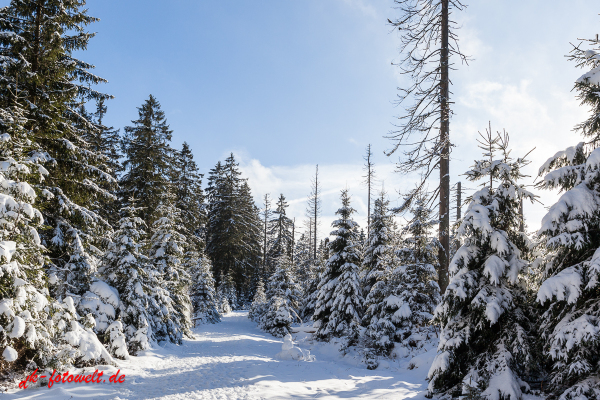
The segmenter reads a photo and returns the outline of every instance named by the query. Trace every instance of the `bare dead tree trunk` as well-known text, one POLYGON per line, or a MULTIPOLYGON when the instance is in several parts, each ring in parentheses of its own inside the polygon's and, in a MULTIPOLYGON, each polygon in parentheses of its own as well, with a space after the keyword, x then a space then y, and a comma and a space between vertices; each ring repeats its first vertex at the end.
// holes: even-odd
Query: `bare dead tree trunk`
POLYGON ((520 219, 519 228, 519 232, 524 233, 525 231, 524 217, 523 202, 523 198, 520 199, 519 210, 519 215, 520 219))
POLYGON ((318 165, 316 166, 315 181, 315 187, 314 194, 315 198, 314 215, 314 227, 313 231, 314 237, 314 252, 313 256, 316 261, 317 245, 317 231, 318 209, 319 197, 318 174, 318 165))
POLYGON ((295 241, 295 216, 292 223, 292 239, 291 243, 290 254, 291 263, 293 266, 294 261, 294 257, 295 241))
POLYGON ((311 193, 308 198, 308 204, 306 212, 307 217, 312 220, 312 224, 311 228, 312 230, 313 248, 313 261, 317 260, 316 259, 317 251, 317 237, 318 219, 318 215, 320 211, 320 189, 318 177, 319 172, 318 170, 318 166, 317 164, 314 179, 311 183, 311 193))
MULTIPOLYGON (((35 32, 33 53, 32 66, 31 72, 38 73, 40 68, 39 61, 40 57, 41 45, 41 21, 44 3, 45 3, 45 0, 38 0, 36 4, 35 32)), ((30 100, 32 104, 36 104, 37 90, 37 85, 38 84, 34 83, 32 90, 30 94, 30 100)))
POLYGON ((401 17, 393 21, 388 19, 388 22, 402 33, 400 46, 402 57, 398 64, 402 74, 409 75, 413 84, 400 88, 398 104, 404 104, 404 114, 400 116, 396 129, 387 136, 396 142, 392 149, 385 152, 388 156, 394 154, 401 146, 403 150, 397 165, 397 171, 404 174, 419 172, 421 178, 416 187, 408 193, 403 204, 395 210, 400 213, 409 209, 412 202, 417 194, 427 192, 429 202, 439 201, 439 227, 438 231, 440 246, 438 255, 439 267, 438 272, 440 289, 445 292, 448 282, 448 269, 450 249, 450 153, 451 147, 449 127, 451 112, 449 71, 454 67, 450 62, 452 56, 458 57, 465 64, 469 59, 460 50, 456 33, 458 26, 456 22, 450 19, 451 9, 461 11, 466 7, 459 0, 394 0, 397 9, 401 10, 401 17), (434 178, 435 169, 439 169, 439 184, 431 190, 427 190, 428 182, 434 178))
POLYGON ((440 222, 439 229, 439 239, 441 246, 438 257, 440 265, 438 273, 439 277, 439 285, 442 293, 444 293, 448 284, 449 250, 449 232, 450 220, 449 216, 450 198, 449 159, 450 152, 449 129, 449 119, 450 115, 449 104, 449 81, 448 22, 449 17, 448 0, 442 0, 441 4, 442 8, 441 13, 441 40, 440 63, 440 109, 441 113, 440 120, 440 141, 441 149, 440 164, 439 213, 440 222))
POLYGON ((461 200, 462 192, 461 183, 460 180, 457 184, 457 201, 456 208, 457 206, 456 215, 456 220, 459 222, 462 216, 461 211, 461 206, 462 202, 461 200))
POLYGON ((310 253, 310 249, 312 249, 313 236, 312 235, 312 218, 309 218, 309 236, 308 234, 309 240, 309 255, 310 253))
POLYGON ((369 144, 366 150, 366 154, 364 157, 365 162, 363 170, 367 171, 366 172, 364 183, 367 185, 367 190, 368 194, 367 201, 367 218, 367 242, 370 235, 370 225, 371 203, 371 188, 374 182, 375 175, 374 166, 372 161, 372 157, 371 144, 369 144))
POLYGON ((270 201, 269 194, 265 194, 264 199, 264 205, 263 238, 263 277, 265 276, 267 268, 267 240, 268 222, 270 214, 270 207, 271 203, 270 201))

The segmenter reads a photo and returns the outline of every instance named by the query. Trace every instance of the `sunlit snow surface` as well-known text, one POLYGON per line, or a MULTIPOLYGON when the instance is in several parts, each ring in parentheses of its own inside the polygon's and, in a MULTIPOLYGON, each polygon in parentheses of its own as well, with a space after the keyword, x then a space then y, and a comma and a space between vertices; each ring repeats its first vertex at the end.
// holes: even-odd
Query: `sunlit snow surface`
POLYGON ((317 357, 313 362, 277 360, 276 355, 282 351, 282 340, 258 330, 253 322, 247 319, 247 312, 233 312, 224 317, 221 323, 214 325, 205 325, 194 330, 195 340, 186 340, 182 346, 169 345, 164 348, 152 349, 128 361, 119 361, 121 370, 126 375, 125 384, 108 384, 108 377, 113 370, 105 367, 106 384, 57 384, 51 389, 44 387, 15 391, 11 394, 2 396, 3 399, 144 399, 328 399, 349 398, 380 399, 401 399, 405 398, 424 399, 426 385, 425 378, 434 355, 434 350, 420 356, 411 363, 419 368, 407 369, 410 359, 398 361, 383 361, 377 370, 371 371, 359 364, 360 356, 352 353, 342 357, 333 344, 311 344, 304 333, 294 335, 294 345, 306 350, 317 357))

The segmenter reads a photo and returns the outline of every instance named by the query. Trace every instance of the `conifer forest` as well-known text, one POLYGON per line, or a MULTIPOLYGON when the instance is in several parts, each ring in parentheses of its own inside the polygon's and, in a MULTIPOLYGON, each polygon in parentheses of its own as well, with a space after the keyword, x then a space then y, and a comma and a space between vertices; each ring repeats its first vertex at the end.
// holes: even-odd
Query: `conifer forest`
MULTIPOLYGON (((278 180, 293 179, 292 166, 273 179, 253 172, 241 145, 225 131, 178 133, 182 113, 161 104, 160 79, 148 81, 135 107, 124 108, 101 73, 107 65, 127 62, 108 51, 104 57, 92 52, 96 40, 106 32, 92 12, 100 0, 3 0, 0 7, 0 387, 7 398, 188 399, 294 399, 317 398, 517 400, 600 400, 600 38, 599 3, 572 4, 593 17, 593 31, 575 21, 561 21, 577 31, 554 46, 531 49, 532 59, 544 51, 573 74, 569 84, 554 91, 575 106, 551 114, 526 115, 534 122, 564 113, 577 120, 567 130, 529 139, 527 129, 504 129, 501 112, 464 112, 485 102, 480 96, 467 105, 465 72, 492 53, 490 47, 510 37, 501 32, 475 40, 468 13, 487 2, 454 0, 328 0, 363 12, 395 52, 384 66, 395 79, 383 101, 393 103, 393 110, 382 117, 388 130, 363 130, 358 155, 328 142, 325 134, 306 140, 310 146, 295 151, 283 127, 248 139, 285 158, 298 152, 307 159, 299 188, 280 193, 278 180), (346 170, 357 171, 358 186, 348 185, 346 175, 332 170, 334 153, 346 170), (130 121, 115 127, 113 113, 130 121), (486 124, 454 122, 482 117, 486 124)), ((182 27, 177 40, 191 47, 201 42, 182 27)), ((222 122, 252 126, 254 122, 232 112, 222 122)), ((227 100, 262 107, 241 91, 227 100)), ((243 70, 250 61, 232 51, 229 62, 243 70)), ((143 49, 173 57, 164 41, 143 49)), ((207 56, 183 68, 199 71, 214 60, 207 56)), ((232 12, 231 30, 239 19, 235 1, 221 7, 232 12)), ((165 17, 167 27, 153 26, 159 32, 180 28, 165 17)), ((121 13, 118 1, 102 20, 121 13)), ((289 2, 299 9, 312 2, 289 2)), ((535 3, 550 10, 555 2, 535 3)), ((217 75, 236 74, 224 67, 217 75)), ((300 116, 289 127, 305 123, 300 116)), ((521 43, 531 38, 518 32, 521 43)))

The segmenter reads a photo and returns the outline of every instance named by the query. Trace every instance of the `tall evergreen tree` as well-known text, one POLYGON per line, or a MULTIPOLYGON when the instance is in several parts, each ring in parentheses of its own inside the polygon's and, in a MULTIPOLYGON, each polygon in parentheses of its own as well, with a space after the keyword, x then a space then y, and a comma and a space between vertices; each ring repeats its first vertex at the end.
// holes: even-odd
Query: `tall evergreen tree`
POLYGON ((132 206, 121 209, 121 216, 112 242, 104 256, 103 263, 103 273, 108 283, 117 289, 120 298, 119 309, 119 314, 127 340, 129 351, 135 355, 138 351, 147 349, 154 338, 151 324, 152 316, 157 314, 157 305, 153 296, 153 289, 159 285, 156 274, 152 272, 149 260, 142 252, 142 247, 146 234, 144 230, 144 223, 140 218, 135 216, 136 210, 132 206))
MULTIPOLYGON (((6 107, 3 103, 0 109, 0 161, 3 166, 0 175, 0 254, 1 267, 0 286, 0 328, 0 344, 4 361, 0 365, 0 372, 6 373, 8 369, 19 371, 27 367, 30 360, 41 366, 47 366, 54 357, 55 348, 51 336, 54 332, 48 329, 46 322, 50 317, 48 306, 48 292, 45 281, 43 267, 46 260, 37 229, 41 227, 43 220, 41 212, 33 206, 37 196, 31 185, 40 181, 44 167, 27 154, 32 148, 25 125, 24 112, 18 106, 6 107)), ((11 65, 10 60, 5 60, 0 66, 0 89, 6 95, 7 70, 11 65)))
MULTIPOLYGON (((96 111, 86 118, 94 123, 91 129, 87 129, 84 133, 84 139, 87 143, 90 150, 95 153, 103 157, 102 163, 106 165, 106 172, 110 174, 112 178, 110 181, 106 180, 99 182, 99 186, 113 196, 101 196, 96 200, 97 204, 96 208, 97 212, 113 226, 116 225, 119 219, 119 208, 118 195, 119 187, 117 183, 118 179, 118 174, 122 171, 120 146, 121 140, 120 131, 111 127, 104 126, 104 118, 107 112, 107 108, 104 98, 99 98, 96 103, 96 111)), ((81 110, 81 115, 87 115, 82 105, 81 110)))
POLYGON ((370 232, 363 256, 363 261, 364 287, 365 294, 368 294, 371 288, 378 280, 387 267, 385 260, 386 256, 389 256, 391 251, 393 217, 389 211, 389 201, 386 197, 385 192, 381 191, 379 198, 375 199, 371 221, 370 232))
POLYGON ((120 160, 122 156, 120 151, 121 147, 121 141, 120 130, 113 127, 108 127, 103 123, 107 112, 107 107, 105 103, 105 98, 99 98, 96 104, 96 110, 93 115, 93 120, 96 130, 91 130, 85 138, 89 144, 92 151, 96 153, 101 154, 105 157, 107 166, 109 167, 109 173, 116 179, 122 168, 120 160))
POLYGON ((462 245, 457 251, 451 263, 451 281, 434 315, 442 325, 438 353, 429 371, 429 393, 466 394, 480 393, 482 397, 493 399, 509 398, 518 399, 522 398, 521 379, 525 378, 532 355, 531 341, 529 334, 531 321, 527 317, 524 287, 521 283, 523 269, 528 263, 522 256, 527 250, 526 242, 519 230, 519 205, 522 198, 534 200, 535 196, 518 181, 524 176, 520 170, 529 163, 523 158, 511 159, 507 134, 493 136, 490 129, 480 142, 487 158, 475 162, 471 170, 465 173, 470 181, 482 180, 484 187, 472 195, 471 200, 458 232, 462 239, 462 245))
POLYGON ((437 305, 440 301, 440 289, 437 282, 438 258, 440 243, 433 235, 434 226, 440 222, 433 217, 434 211, 428 206, 426 197, 422 195, 417 195, 411 209, 412 218, 404 228, 405 234, 404 246, 398 249, 396 253, 400 266, 394 273, 399 274, 399 284, 393 292, 395 299, 388 298, 386 302, 390 307, 396 299, 396 306, 394 322, 396 325, 395 338, 400 345, 407 349, 420 350, 428 339, 437 336, 432 330, 430 323, 437 305))
MULTIPOLYGON (((279 258, 285 255, 291 257, 293 239, 292 234, 292 220, 286 216, 286 211, 288 204, 283 194, 281 194, 276 204, 276 208, 273 212, 273 217, 269 222, 269 228, 268 259, 272 260, 276 263, 279 263, 279 258)), ((268 272, 272 273, 275 266, 268 272)))
POLYGON ((82 310, 81 298, 93 294, 91 285, 98 277, 95 272, 97 259, 111 232, 110 224, 102 217, 104 203, 114 200, 111 190, 117 184, 106 157, 95 149, 88 139, 98 132, 98 128, 83 106, 86 101, 105 99, 111 97, 94 90, 92 85, 106 81, 88 71, 94 66, 73 57, 75 52, 86 49, 93 34, 86 32, 86 26, 98 20, 87 15, 87 10, 83 9, 84 1, 16 0, 0 10, 0 45, 3 56, 1 86, 0 109, 8 102, 23 119, 23 127, 27 133, 28 158, 38 164, 35 169, 45 177, 35 182, 35 190, 40 194, 38 206, 43 215, 46 226, 41 232, 41 242, 49 251, 50 282, 53 294, 63 297, 61 302, 50 302, 48 309, 55 324, 48 333, 55 347, 55 355, 50 362, 57 366, 76 362, 89 363, 101 358, 109 362, 113 359, 102 347, 91 328, 101 322, 78 317, 74 300, 82 310), (68 329, 70 340, 64 337, 68 329), (67 293, 72 293, 76 296, 72 299, 67 293))
POLYGON ((189 240, 197 247, 201 247, 201 237, 204 232, 204 228, 206 221, 203 190, 201 186, 203 175, 199 171, 188 143, 184 142, 182 146, 182 150, 175 153, 175 158, 172 181, 176 195, 176 201, 175 206, 180 210, 182 223, 189 240))
POLYGON ((35 158, 46 161, 45 168, 50 172, 43 181, 36 182, 36 191, 42 195, 38 199, 45 223, 50 229, 40 231, 42 242, 48 249, 56 279, 63 287, 66 283, 65 264, 72 262, 76 263, 78 255, 94 253, 111 231, 110 224, 98 213, 99 199, 110 199, 114 196, 107 188, 116 183, 104 156, 94 150, 86 140, 89 133, 97 129, 86 112, 80 112, 83 102, 111 97, 93 89, 92 85, 106 81, 88 71, 94 66, 73 57, 75 52, 86 49, 93 34, 86 32, 86 26, 98 20, 87 15, 83 1, 33 0, 14 1, 0 11, 1 29, 8 34, 2 35, 1 43, 3 56, 20 60, 20 65, 13 64, 4 82, 7 91, 2 99, 23 110, 24 127, 29 133, 29 138, 36 147, 35 158))
POLYGON ((338 337, 348 335, 353 337, 361 321, 364 302, 359 280, 359 267, 361 259, 358 247, 358 224, 352 219, 352 215, 355 211, 350 204, 350 197, 347 189, 341 192, 342 207, 335 212, 340 218, 331 224, 336 229, 330 233, 336 238, 329 244, 331 256, 325 265, 325 269, 321 275, 313 319, 317 328, 316 337, 322 340, 327 340, 332 337, 338 337))
POLYGON ((223 164, 219 162, 209 173, 209 185, 207 190, 208 200, 208 217, 206 247, 206 251, 213 264, 214 269, 217 274, 227 271, 231 271, 235 283, 240 291, 244 301, 249 301, 250 297, 258 279, 261 261, 261 225, 258 209, 254 203, 248 184, 241 176, 237 163, 232 153, 223 164))
POLYGON ((154 328, 155 334, 159 340, 168 340, 174 343, 180 344, 184 335, 189 335, 189 330, 191 326, 191 304, 189 296, 190 277, 183 263, 183 252, 187 245, 186 238, 179 232, 181 222, 179 212, 172 203, 172 196, 167 193, 155 211, 152 237, 150 241, 150 260, 160 280, 159 285, 166 290, 169 297, 168 304, 168 312, 158 326, 154 328))
POLYGON ((124 167, 124 173, 120 181, 122 202, 127 205, 127 199, 134 198, 145 207, 138 210, 139 216, 149 228, 153 226, 153 214, 162 200, 162 196, 169 189, 173 160, 173 152, 169 144, 173 133, 169 128, 164 113, 161 109, 160 104, 154 96, 150 95, 148 99, 138 109, 138 119, 132 121, 132 126, 125 127, 125 136, 123 140, 123 152, 125 156, 124 167))

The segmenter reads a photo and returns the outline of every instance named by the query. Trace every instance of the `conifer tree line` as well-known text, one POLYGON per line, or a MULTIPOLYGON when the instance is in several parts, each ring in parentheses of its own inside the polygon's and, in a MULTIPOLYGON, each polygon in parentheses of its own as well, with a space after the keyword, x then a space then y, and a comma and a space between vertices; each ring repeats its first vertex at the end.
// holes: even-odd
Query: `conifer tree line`
MULTIPOLYGON (((172 133, 159 103, 151 94, 138 109, 135 118, 123 131, 104 125, 111 97, 97 89, 105 80, 92 73, 94 66, 73 56, 86 48, 94 35, 87 30, 97 19, 86 14, 84 0, 16 0, 0 10, 0 128, 2 223, 0 242, 0 353, 0 370, 3 376, 38 368, 62 369, 111 362, 116 358, 124 359, 161 342, 181 343, 195 324, 218 322, 221 318, 211 258, 206 250, 206 240, 211 234, 201 175, 187 143, 179 150, 171 146, 172 133)), ((243 252, 242 263, 257 257, 251 250, 243 252)), ((239 196, 249 195, 248 185, 241 185, 239 196)), ((251 201, 247 211, 259 215, 251 201)))

